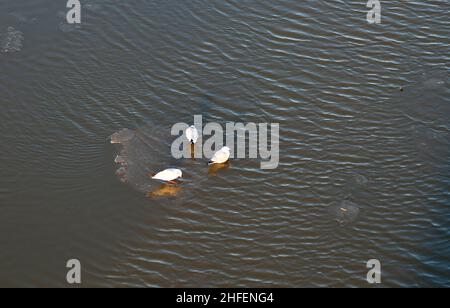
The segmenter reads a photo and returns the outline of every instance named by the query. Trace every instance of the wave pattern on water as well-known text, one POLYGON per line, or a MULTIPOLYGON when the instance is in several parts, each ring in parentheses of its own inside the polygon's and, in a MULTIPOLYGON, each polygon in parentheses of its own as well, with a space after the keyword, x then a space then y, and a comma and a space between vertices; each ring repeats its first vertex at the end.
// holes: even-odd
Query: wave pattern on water
MULTIPOLYGON (((27 37, 27 46, 14 57, 0 57, 0 103, 5 107, 0 122, 5 127, 0 149, 10 163, 0 170, 2 181, 0 189, 4 234, 14 234, 19 221, 34 227, 34 235, 19 231, 16 244, 10 238, 4 241, 12 247, 2 255, 0 270, 9 284, 21 284, 11 267, 27 255, 25 247, 39 244, 53 253, 37 267, 48 285, 60 284, 54 264, 72 253, 84 261, 86 286, 187 286, 191 287, 270 286, 366 286, 366 261, 376 257, 382 262, 384 286, 448 286, 449 160, 450 156, 449 51, 448 1, 416 1, 385 3, 381 25, 369 25, 366 20, 367 9, 362 1, 131 1, 104 0, 87 2, 82 27, 65 33, 59 27, 64 9, 54 4, 50 15, 39 6, 44 0, 29 4, 31 25, 14 26, 16 37, 27 37), (257 160, 235 159, 223 169, 209 169, 203 160, 174 160, 170 155, 170 127, 177 122, 191 123, 195 114, 202 114, 205 122, 215 121, 224 125, 227 121, 280 123, 280 168, 262 171, 257 160), (147 173, 178 166, 187 176, 177 188, 152 181, 147 173)), ((0 12, 21 12, 19 3, 6 8, 0 3, 0 12)), ((28 285, 40 285, 29 274, 24 276, 28 285)))

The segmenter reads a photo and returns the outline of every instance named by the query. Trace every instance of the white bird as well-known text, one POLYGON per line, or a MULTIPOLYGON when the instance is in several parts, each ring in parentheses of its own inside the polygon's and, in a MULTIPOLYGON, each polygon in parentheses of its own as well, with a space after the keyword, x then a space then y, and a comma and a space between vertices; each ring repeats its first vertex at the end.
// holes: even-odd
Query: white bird
POLYGON ((220 164, 225 163, 229 160, 230 156, 230 148, 228 147, 223 147, 222 149, 216 152, 209 162, 209 164, 220 164))
POLYGON ((197 142, 198 138, 198 132, 195 126, 194 127, 193 125, 188 128, 187 128, 185 133, 187 138, 191 143, 191 144, 195 144, 197 142))
POLYGON ((167 169, 165 170, 160 172, 155 175, 151 175, 152 179, 164 181, 171 183, 175 183, 174 181, 177 179, 182 177, 182 171, 178 169, 167 169))

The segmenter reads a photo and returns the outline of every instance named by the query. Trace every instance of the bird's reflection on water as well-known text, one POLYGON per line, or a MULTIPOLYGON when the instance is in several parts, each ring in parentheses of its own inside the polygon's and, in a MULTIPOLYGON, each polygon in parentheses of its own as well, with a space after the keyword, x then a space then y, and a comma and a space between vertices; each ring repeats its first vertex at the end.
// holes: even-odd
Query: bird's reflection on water
POLYGON ((166 197, 173 197, 177 196, 182 189, 181 187, 177 185, 167 184, 163 184, 158 188, 154 191, 147 193, 147 197, 151 198, 166 197))
POLYGON ((191 155, 191 159, 195 160, 195 144, 191 144, 190 151, 191 155))
POLYGON ((222 170, 224 171, 229 169, 231 165, 231 164, 228 160, 228 162, 221 164, 214 164, 210 166, 208 170, 208 174, 211 176, 217 176, 218 172, 222 170))

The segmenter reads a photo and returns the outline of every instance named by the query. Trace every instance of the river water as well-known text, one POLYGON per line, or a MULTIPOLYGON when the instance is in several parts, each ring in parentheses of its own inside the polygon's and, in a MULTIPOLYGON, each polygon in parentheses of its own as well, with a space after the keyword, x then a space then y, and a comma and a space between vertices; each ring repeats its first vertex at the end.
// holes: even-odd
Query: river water
POLYGON ((66 1, 34 0, 1 0, 0 5, 0 151, 3 161, 0 171, 0 287, 66 287, 67 259, 78 259, 82 266, 82 287, 316 287, 368 287, 366 262, 377 258, 382 264, 382 287, 450 286, 450 105, 449 94, 450 34, 449 1, 382 1, 382 24, 368 24, 366 1, 155 0, 151 1, 82 0, 82 23, 76 27, 65 23, 66 1), (174 159, 170 154, 170 129, 176 122, 192 123, 194 115, 202 115, 204 122, 280 123, 280 160, 278 168, 264 171, 256 159, 235 159, 225 168, 207 169, 206 160, 174 159), (179 186, 165 186, 150 180, 145 173, 169 167, 182 168, 186 176, 179 186), (120 144, 111 144, 110 135, 123 129, 127 138, 120 144), (126 162, 125 170, 113 161, 119 153, 126 162))

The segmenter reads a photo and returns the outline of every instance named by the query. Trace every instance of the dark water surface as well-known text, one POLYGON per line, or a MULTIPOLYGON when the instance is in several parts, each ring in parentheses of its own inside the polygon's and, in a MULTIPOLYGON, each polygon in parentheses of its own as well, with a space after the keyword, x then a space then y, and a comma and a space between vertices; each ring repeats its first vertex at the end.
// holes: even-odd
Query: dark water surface
POLYGON ((383 286, 450 286, 450 105, 449 94, 450 36, 449 1, 382 1, 382 24, 373 26, 366 22, 366 1, 237 1, 233 0, 153 1, 83 0, 82 23, 78 28, 65 24, 66 1, 32 0, 0 0, 0 149, 2 164, 0 171, 0 286, 66 286, 66 260, 76 258, 82 262, 83 286, 247 287, 366 286, 366 262, 372 258, 381 260, 383 286), (222 170, 208 170, 203 160, 176 160, 170 157, 170 127, 177 122, 192 123, 194 114, 202 114, 205 122, 223 123, 230 121, 280 123, 280 166, 274 170, 260 170, 258 160, 238 159, 222 170), (170 166, 185 169, 186 181, 178 187, 160 187, 146 177, 146 171, 170 166), (124 128, 132 129, 132 136, 120 147, 109 144, 108 136, 124 128), (121 183, 114 160, 120 150, 126 156, 128 184, 121 183))

